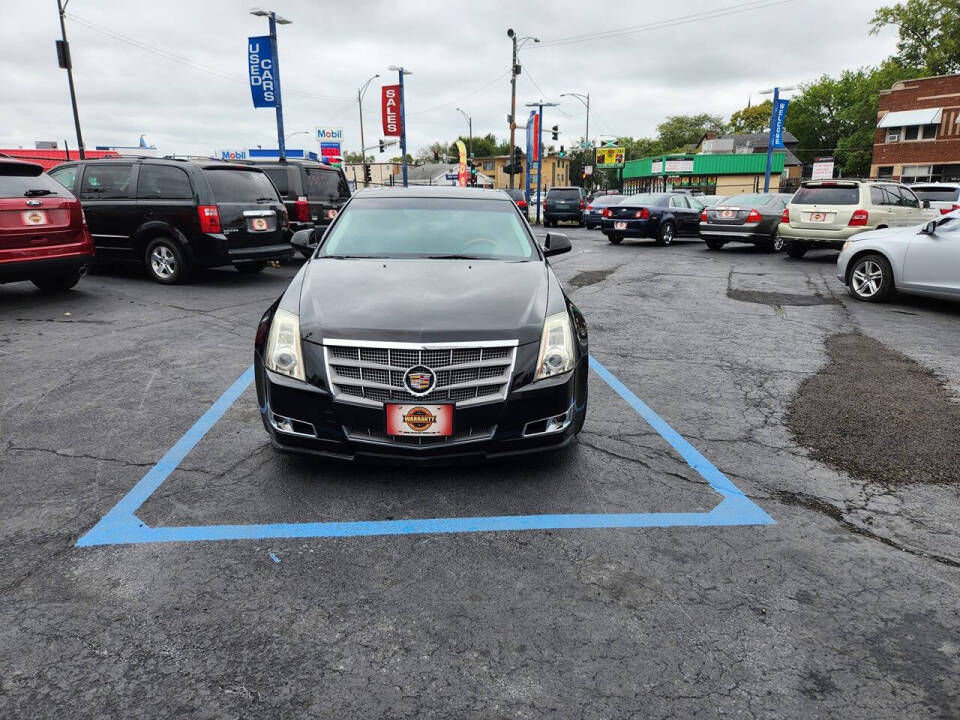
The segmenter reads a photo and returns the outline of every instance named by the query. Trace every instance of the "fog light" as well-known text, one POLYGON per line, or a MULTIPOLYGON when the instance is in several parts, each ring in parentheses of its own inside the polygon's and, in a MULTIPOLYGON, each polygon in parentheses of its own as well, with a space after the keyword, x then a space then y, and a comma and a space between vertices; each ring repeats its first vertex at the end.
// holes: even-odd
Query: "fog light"
POLYGON ((273 428, 281 432, 298 436, 315 438, 317 435, 315 427, 311 423, 304 421, 286 417, 273 412, 270 412, 270 422, 273 428))
POLYGON ((565 414, 552 417, 547 420, 546 432, 556 432, 561 430, 566 426, 567 414, 565 414))
POLYGON ((291 419, 274 413, 273 416, 273 424, 276 429, 290 433, 294 432, 293 424, 291 419))
POLYGON ((566 412, 562 414, 527 423, 524 427, 522 436, 527 437, 561 432, 569 426, 573 418, 573 404, 566 412))

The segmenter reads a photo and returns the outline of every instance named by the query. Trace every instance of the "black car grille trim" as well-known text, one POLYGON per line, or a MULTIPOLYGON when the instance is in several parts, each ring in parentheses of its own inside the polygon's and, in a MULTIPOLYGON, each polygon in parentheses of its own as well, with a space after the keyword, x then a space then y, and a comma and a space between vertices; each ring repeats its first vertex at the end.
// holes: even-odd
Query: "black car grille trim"
POLYGON ((388 435, 382 431, 369 428, 345 427, 343 429, 347 438, 352 441, 385 445, 397 445, 411 447, 425 447, 446 446, 464 443, 485 441, 491 439, 495 433, 498 426, 476 427, 470 427, 463 430, 458 430, 449 436, 425 436, 421 435, 395 436, 388 435))
POLYGON ((477 343, 459 347, 454 344, 442 347, 435 345, 394 347, 385 342, 382 347, 370 342, 353 346, 347 341, 333 341, 339 344, 325 345, 327 371, 335 399, 369 405, 381 405, 388 402, 449 402, 461 404, 479 404, 504 400, 508 391, 516 356, 516 343, 488 345, 477 343), (418 365, 424 365, 436 373, 436 384, 428 395, 415 396, 405 388, 403 379, 406 371, 418 365))

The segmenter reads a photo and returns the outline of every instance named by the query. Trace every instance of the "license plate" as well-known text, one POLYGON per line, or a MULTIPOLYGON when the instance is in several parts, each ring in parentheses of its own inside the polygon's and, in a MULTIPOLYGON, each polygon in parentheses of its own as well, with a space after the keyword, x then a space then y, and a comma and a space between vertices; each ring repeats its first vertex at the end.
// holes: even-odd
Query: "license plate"
POLYGON ((24 225, 32 226, 45 225, 48 223, 48 218, 46 212, 43 210, 30 210, 22 212, 22 217, 24 225))
POLYGON ((251 226, 253 231, 266 231, 268 228, 268 221, 264 218, 252 218, 251 226))
POLYGON ((627 228, 627 223, 625 222, 615 222, 613 227, 617 230, 626 230, 627 228))
POLYGON ((810 222, 827 222, 827 213, 810 213, 810 222))
POLYGON ((421 435, 432 436, 451 436, 453 431, 453 405, 386 404, 386 426, 388 435, 397 436, 421 435))
POLYGON ((725 218, 730 218, 734 217, 734 211, 730 210, 724 210, 719 213, 720 217, 725 218))

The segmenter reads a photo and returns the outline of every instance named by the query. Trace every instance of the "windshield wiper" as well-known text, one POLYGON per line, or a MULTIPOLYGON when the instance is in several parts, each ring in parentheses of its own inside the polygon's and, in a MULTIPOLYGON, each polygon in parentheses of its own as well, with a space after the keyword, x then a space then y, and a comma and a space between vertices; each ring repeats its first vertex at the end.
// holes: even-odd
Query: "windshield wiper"
POLYGON ((446 259, 469 260, 481 260, 492 259, 485 256, 481 256, 461 254, 444 254, 442 255, 433 255, 427 256, 427 259, 446 259))
POLYGON ((42 196, 55 194, 54 191, 47 189, 30 189, 24 192, 24 196, 27 197, 42 196))
POLYGON ((321 255, 320 258, 343 259, 387 259, 389 256, 375 255, 360 255, 338 254, 329 254, 327 255, 321 255))
POLYGON ((255 202, 259 203, 262 202, 277 202, 276 198, 268 197, 259 197, 261 198, 257 198, 255 202))

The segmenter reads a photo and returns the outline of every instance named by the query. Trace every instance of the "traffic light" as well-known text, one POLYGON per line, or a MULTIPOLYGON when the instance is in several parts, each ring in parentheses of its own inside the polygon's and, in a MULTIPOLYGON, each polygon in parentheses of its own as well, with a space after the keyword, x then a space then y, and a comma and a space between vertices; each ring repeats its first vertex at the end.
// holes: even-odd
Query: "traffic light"
POLYGON ((552 140, 556 141, 558 140, 558 136, 559 130, 558 125, 554 125, 552 128, 552 140))
POLYGON ((385 151, 385 143, 383 139, 379 140, 379 152, 382 153, 385 151))
POLYGON ((477 173, 476 164, 472 160, 468 160, 467 163, 469 174, 468 185, 472 186, 476 186, 477 180, 477 173))
POLYGON ((565 155, 565 150, 563 145, 561 145, 559 149, 558 156, 559 158, 563 158, 565 155))
POLYGON ((516 174, 522 173, 524 154, 520 147, 515 146, 514 151, 514 169, 516 174))
POLYGON ((438 150, 434 150, 433 152, 434 158, 434 162, 439 162, 439 152, 438 150))
POLYGON ((364 179, 365 183, 372 183, 372 178, 371 169, 368 164, 364 164, 364 179))

